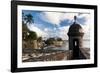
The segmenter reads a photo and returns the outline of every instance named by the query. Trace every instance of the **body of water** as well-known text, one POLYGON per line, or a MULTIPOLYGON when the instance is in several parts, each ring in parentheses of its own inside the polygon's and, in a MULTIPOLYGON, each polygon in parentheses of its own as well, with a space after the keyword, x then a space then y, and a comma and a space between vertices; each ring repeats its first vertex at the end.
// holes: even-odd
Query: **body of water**
MULTIPOLYGON (((69 45, 68 40, 65 40, 63 45, 61 46, 63 47, 55 47, 51 49, 58 50, 69 50, 69 45)), ((90 41, 88 40, 83 40, 83 48, 90 48, 90 41)))

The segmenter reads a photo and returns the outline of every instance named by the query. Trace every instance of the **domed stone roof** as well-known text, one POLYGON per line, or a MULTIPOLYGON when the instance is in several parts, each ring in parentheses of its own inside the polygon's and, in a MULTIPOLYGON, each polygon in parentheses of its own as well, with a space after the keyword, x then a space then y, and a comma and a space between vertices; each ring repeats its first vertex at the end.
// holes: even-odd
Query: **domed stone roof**
POLYGON ((70 26, 68 33, 69 37, 71 35, 75 36, 74 35, 78 36, 79 35, 83 35, 84 34, 83 31, 82 27, 78 24, 75 22, 70 26))
POLYGON ((68 36, 83 36, 84 35, 83 30, 81 26, 81 24, 80 26, 77 22, 76 24, 76 16, 74 16, 74 21, 72 25, 70 27, 68 32, 68 36))
POLYGON ((78 30, 82 30, 82 27, 78 24, 74 22, 70 27, 69 30, 69 32, 81 32, 78 30))

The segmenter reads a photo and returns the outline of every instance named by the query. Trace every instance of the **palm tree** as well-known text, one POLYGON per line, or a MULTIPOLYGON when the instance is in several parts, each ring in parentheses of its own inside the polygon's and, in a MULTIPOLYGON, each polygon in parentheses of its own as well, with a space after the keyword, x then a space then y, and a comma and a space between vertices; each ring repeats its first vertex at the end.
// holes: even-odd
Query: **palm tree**
POLYGON ((27 32, 28 33, 30 33, 28 28, 27 25, 33 23, 33 16, 30 14, 24 15, 26 14, 22 13, 22 29, 23 33, 22 31, 23 35, 23 40, 27 40, 28 38, 27 32))
POLYGON ((33 20, 33 16, 31 14, 27 14, 27 16, 26 14, 24 19, 26 23, 24 24, 28 24, 29 22, 29 24, 34 23, 33 20))

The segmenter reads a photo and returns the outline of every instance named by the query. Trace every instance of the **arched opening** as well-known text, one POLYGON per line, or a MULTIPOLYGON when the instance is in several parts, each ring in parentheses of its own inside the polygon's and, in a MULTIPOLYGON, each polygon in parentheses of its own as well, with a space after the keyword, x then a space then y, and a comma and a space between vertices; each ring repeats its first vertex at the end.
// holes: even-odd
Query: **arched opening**
POLYGON ((79 47, 79 40, 78 39, 74 39, 73 42, 73 46, 75 47, 79 47))
POLYGON ((79 59, 79 40, 77 39, 73 39, 73 59, 79 59))

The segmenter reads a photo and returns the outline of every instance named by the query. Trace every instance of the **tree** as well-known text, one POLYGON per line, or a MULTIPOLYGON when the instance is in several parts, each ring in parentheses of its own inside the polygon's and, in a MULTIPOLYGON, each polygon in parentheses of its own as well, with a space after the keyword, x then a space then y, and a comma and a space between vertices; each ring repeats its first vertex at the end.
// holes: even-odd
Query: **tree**
MULTIPOLYGON (((22 34, 23 40, 28 40, 28 38, 29 37, 30 40, 30 36, 31 36, 33 35, 31 33, 27 26, 27 24, 29 24, 33 23, 33 16, 30 14, 25 15, 23 11, 22 14, 22 34), (28 33, 31 34, 31 35, 27 36, 29 35, 28 34, 28 33)), ((33 38, 34 38, 34 37, 33 36, 33 38)))
POLYGON ((22 11, 22 24, 24 24, 24 23, 25 19, 24 21, 25 15, 22 11))
POLYGON ((54 38, 50 38, 46 40, 45 43, 45 44, 49 45, 54 44, 55 39, 54 38))
POLYGON ((28 38, 30 40, 36 40, 37 39, 37 35, 36 32, 32 31, 27 32, 29 33, 28 38))
POLYGON ((22 38, 25 42, 26 41, 29 39, 29 35, 30 33, 29 32, 31 31, 26 28, 26 30, 22 31, 22 38))
POLYGON ((26 14, 28 15, 25 15, 24 19, 27 25, 28 22, 29 24, 33 23, 33 16, 30 14, 26 14))
POLYGON ((62 39, 61 38, 57 38, 57 41, 62 41, 62 39))
POLYGON ((22 12, 22 31, 27 32, 25 31, 29 31, 28 30, 26 23, 25 24, 26 19, 26 15, 22 12))

